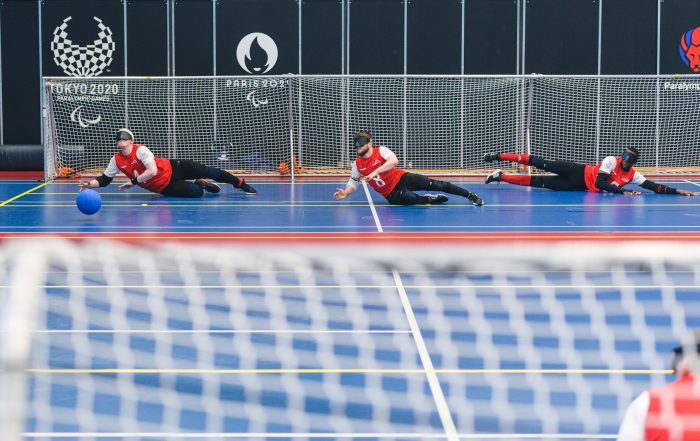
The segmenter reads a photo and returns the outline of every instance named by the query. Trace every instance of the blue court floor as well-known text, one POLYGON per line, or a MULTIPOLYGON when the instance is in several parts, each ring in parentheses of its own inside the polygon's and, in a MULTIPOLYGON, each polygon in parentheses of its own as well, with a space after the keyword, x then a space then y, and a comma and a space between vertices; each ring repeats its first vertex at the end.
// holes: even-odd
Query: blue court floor
MULTIPOLYGON (((276 256, 263 265, 248 255, 247 242, 215 244, 198 256, 195 244, 158 243, 152 248, 98 241, 66 242, 52 260, 42 284, 45 305, 35 331, 30 361, 25 440, 153 440, 210 439, 408 440, 507 439, 613 439, 627 404, 641 391, 671 380, 668 355, 686 331, 700 326, 699 261, 659 265, 656 259, 628 265, 616 261, 602 269, 539 267, 498 270, 497 264, 516 245, 507 243, 492 256, 493 265, 466 251, 444 267, 412 266, 391 270, 385 263, 371 263, 372 249, 366 247, 345 271, 321 256, 310 263, 276 256)), ((489 241, 517 233, 554 233, 565 239, 580 233, 635 233, 637 239, 661 233, 700 234, 700 198, 644 192, 639 196, 560 192, 470 181, 452 181, 480 195, 487 203, 479 208, 454 195, 443 206, 391 206, 370 188, 361 187, 346 201, 334 201, 332 194, 346 179, 287 182, 250 178, 259 195, 249 196, 225 184, 221 193, 197 199, 168 198, 136 188, 118 192, 118 183, 100 189, 104 206, 95 216, 84 215, 76 209, 77 184, 69 182, 0 181, 0 236, 5 238, 65 235, 116 238, 125 233, 230 234, 256 236, 265 233, 284 235, 370 233, 378 235, 429 233, 450 239, 454 233, 482 235, 489 241)), ((678 188, 700 191, 700 181, 677 180, 659 181, 678 188)), ((0 272, 0 295, 8 286, 9 271, 0 272)), ((293 252, 296 241, 280 244, 293 252)), ((47 241, 45 252, 50 254, 55 242, 47 241)))
MULTIPOLYGON (((93 216, 82 215, 75 206, 77 184, 69 182, 52 182, 44 185, 26 181, 0 181, 0 232, 208 232, 358 232, 369 231, 400 232, 658 232, 700 232, 700 198, 655 194, 642 189, 642 196, 632 196, 579 192, 560 192, 501 184, 484 184, 472 181, 452 181, 478 194, 487 202, 484 207, 473 207, 463 198, 451 195, 448 203, 440 206, 391 206, 368 186, 367 192, 361 187, 345 201, 335 201, 331 195, 337 187, 344 187, 345 180, 283 182, 249 179, 258 191, 258 195, 248 196, 225 184, 221 193, 197 199, 168 198, 136 188, 118 192, 116 183, 99 190, 103 199, 102 211, 93 216)), ((686 190, 700 190, 700 182, 685 180, 659 181, 686 190)))

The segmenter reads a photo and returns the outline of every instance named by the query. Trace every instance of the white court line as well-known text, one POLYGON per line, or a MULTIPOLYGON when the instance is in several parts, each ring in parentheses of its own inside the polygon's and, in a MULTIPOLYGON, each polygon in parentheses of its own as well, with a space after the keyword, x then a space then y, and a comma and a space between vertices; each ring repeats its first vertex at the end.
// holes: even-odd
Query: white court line
MULTIPOLYGON (((255 438, 266 438, 270 439, 281 438, 375 438, 446 439, 445 435, 438 433, 304 433, 206 433, 150 432, 47 432, 26 432, 21 435, 25 438, 157 438, 180 439, 203 439, 207 438, 222 439, 255 438)), ((550 433, 536 434, 502 434, 486 433, 482 434, 474 433, 455 433, 455 439, 555 439, 563 440, 572 439, 616 439, 618 435, 608 434, 554 434, 550 433)))
POLYGON ((697 186, 700 186, 700 184, 698 183, 687 180, 684 180, 684 182, 697 186))
POLYGON ((365 180, 362 183, 365 194, 368 200, 369 205, 379 233, 383 232, 383 229, 379 220, 377 212, 367 185, 365 180))
POLYGON ((410 327, 413 332, 414 339, 417 347, 423 368, 427 371, 426 375, 431 390, 448 440, 455 441, 459 439, 456 427, 453 420, 442 389, 434 369, 432 361, 422 336, 421 332, 399 274, 397 270, 393 270, 392 272, 408 321, 410 327))
POLYGON ((143 334, 259 334, 336 334, 409 334, 412 330, 338 330, 316 329, 302 330, 286 329, 276 330, 272 329, 258 330, 150 330, 146 329, 136 330, 100 330, 79 329, 75 330, 37 330, 33 333, 42 334, 143 334))
MULTIPOLYGON (((397 270, 392 270, 393 277, 416 345, 422 365, 426 372, 426 375, 447 439, 451 441, 458 441, 457 430, 453 420, 441 386, 434 370, 434 366, 424 341, 417 321, 400 276, 397 270)), ((377 228, 378 232, 383 232, 383 230, 366 183, 364 180, 362 184, 372 212, 377 228)))

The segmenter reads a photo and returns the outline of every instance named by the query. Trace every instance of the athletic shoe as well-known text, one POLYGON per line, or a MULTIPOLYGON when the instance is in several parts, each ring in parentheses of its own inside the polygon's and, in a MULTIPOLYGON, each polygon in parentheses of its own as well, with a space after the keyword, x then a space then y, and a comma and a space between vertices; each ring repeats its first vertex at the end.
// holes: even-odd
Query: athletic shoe
POLYGON ((199 185, 203 188, 203 189, 209 193, 219 193, 221 189, 220 186, 215 183, 207 181, 208 180, 202 179, 198 179, 194 182, 199 185))
POLYGON ((481 206, 484 205, 484 201, 477 195, 475 193, 471 193, 471 191, 469 195, 467 198, 471 201, 473 205, 477 206, 481 206))
POLYGON ((497 169, 492 173, 488 175, 485 181, 486 185, 492 182, 500 182, 501 180, 501 176, 503 173, 501 170, 497 169))
POLYGON ((251 186, 244 181, 246 180, 242 180, 237 188, 241 190, 245 193, 249 195, 256 195, 257 191, 251 186))
POLYGON ((500 161, 500 154, 498 153, 491 153, 489 154, 485 154, 483 157, 483 161, 486 162, 491 162, 500 161))
POLYGON ((434 205, 441 204, 442 204, 448 201, 448 197, 446 195, 442 194, 432 195, 434 194, 425 194, 424 196, 428 198, 429 199, 428 204, 434 205))

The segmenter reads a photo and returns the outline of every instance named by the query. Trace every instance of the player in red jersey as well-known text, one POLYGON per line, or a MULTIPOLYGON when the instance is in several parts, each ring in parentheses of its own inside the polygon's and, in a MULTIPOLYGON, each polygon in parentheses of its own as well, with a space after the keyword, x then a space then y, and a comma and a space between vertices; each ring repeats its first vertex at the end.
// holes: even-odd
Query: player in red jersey
POLYGON ((338 188, 333 195, 337 201, 344 199, 355 191, 360 181, 365 181, 374 189, 387 199, 389 203, 399 205, 432 204, 441 204, 447 201, 448 197, 443 194, 418 194, 414 191, 438 191, 462 196, 470 200, 473 205, 479 206, 484 204, 483 200, 475 194, 448 182, 431 179, 423 175, 404 171, 396 167, 398 160, 396 156, 389 148, 381 146, 375 149, 372 140, 372 135, 366 131, 359 131, 354 134, 354 144, 358 156, 353 163, 351 175, 345 189, 338 188))
POLYGON ((677 380, 667 385, 642 392, 628 407, 620 427, 618 441, 696 441, 700 439, 700 328, 688 334, 683 340, 682 345, 674 349, 673 369, 677 380))
POLYGON ((607 192, 631 195, 640 195, 639 191, 623 190, 624 186, 630 183, 635 184, 657 193, 676 194, 691 196, 695 196, 699 193, 678 189, 650 181, 632 167, 639 160, 639 151, 632 147, 626 147, 620 157, 609 156, 596 166, 582 164, 566 161, 549 161, 537 156, 525 154, 509 154, 501 153, 484 155, 484 161, 489 162, 502 160, 533 166, 541 170, 554 173, 554 176, 509 175, 497 170, 490 174, 485 181, 487 184, 493 182, 505 182, 517 185, 545 188, 560 191, 570 191, 607 192))
POLYGON ((120 186, 119 191, 138 185, 150 191, 168 196, 196 198, 202 196, 205 190, 209 193, 217 193, 221 190, 217 184, 206 180, 207 178, 222 182, 228 183, 248 194, 257 194, 256 190, 243 180, 223 170, 217 168, 206 166, 195 161, 181 159, 171 160, 155 156, 146 146, 134 143, 134 134, 126 128, 116 131, 115 141, 120 151, 113 156, 103 175, 88 182, 79 181, 80 189, 103 187, 109 184, 120 171, 128 177, 130 181, 120 186))

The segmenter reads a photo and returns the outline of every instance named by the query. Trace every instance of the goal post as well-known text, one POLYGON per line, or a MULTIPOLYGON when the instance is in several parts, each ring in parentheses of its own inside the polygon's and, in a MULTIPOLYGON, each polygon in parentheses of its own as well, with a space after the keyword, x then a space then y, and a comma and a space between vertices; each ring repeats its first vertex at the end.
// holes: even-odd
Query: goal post
POLYGON ((147 145, 157 155, 194 160, 241 174, 348 174, 354 154, 351 144, 351 131, 365 129, 375 134, 375 141, 396 151, 402 168, 430 174, 453 175, 484 174, 493 166, 482 162, 482 154, 499 151, 521 152, 584 163, 598 163, 605 155, 618 154, 625 145, 641 149, 640 171, 675 174, 700 172, 700 157, 694 154, 700 135, 692 128, 700 107, 700 78, 689 76, 437 76, 289 75, 260 77, 152 77, 44 78, 44 140, 47 180, 77 172, 88 175, 100 174, 115 151, 112 135, 116 129, 127 126, 135 133, 137 142, 147 145))

